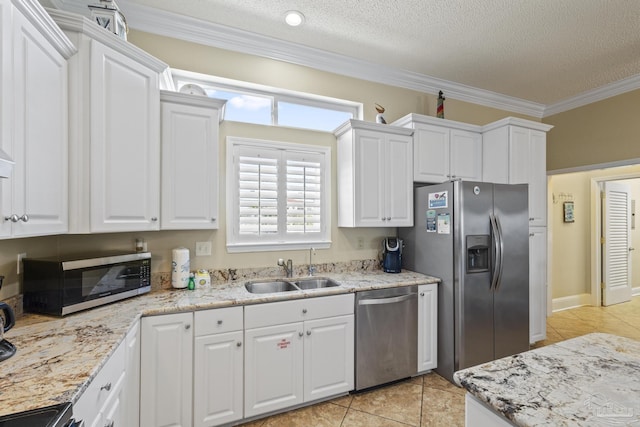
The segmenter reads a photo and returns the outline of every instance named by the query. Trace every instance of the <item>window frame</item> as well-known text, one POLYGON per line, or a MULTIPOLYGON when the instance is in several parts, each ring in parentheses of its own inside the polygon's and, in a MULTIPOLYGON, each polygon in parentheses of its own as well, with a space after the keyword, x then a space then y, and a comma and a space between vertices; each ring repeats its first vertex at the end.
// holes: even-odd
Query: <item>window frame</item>
POLYGON ((271 99, 271 126, 275 126, 288 128, 305 129, 315 131, 332 133, 334 129, 324 130, 286 125, 286 126, 278 124, 278 102, 283 102, 310 107, 321 108, 338 112, 352 113, 354 119, 363 120, 363 104, 358 102, 324 96, 262 85, 177 69, 172 69, 172 77, 177 91, 182 83, 186 84, 191 83, 203 86, 214 86, 215 88, 231 92, 235 92, 249 96, 266 97, 271 99))
MULTIPOLYGON (((227 136, 226 141, 226 227, 227 231, 226 242, 227 252, 232 253, 282 250, 295 250, 313 248, 322 249, 331 248, 331 147, 324 146, 257 139, 233 136, 227 136), (239 235, 239 163, 236 158, 236 147, 240 150, 255 149, 256 151, 273 150, 281 151, 294 157, 302 153, 306 153, 314 157, 318 157, 321 162, 321 204, 320 211, 321 218, 320 225, 321 231, 317 233, 288 233, 286 227, 279 227, 279 232, 272 238, 262 235, 255 238, 239 235)), ((278 191, 278 205, 284 205, 284 212, 278 211, 278 219, 282 222, 282 214, 286 223, 286 201, 282 202, 281 197, 287 198, 286 182, 278 182, 278 187, 285 191, 278 191)), ((286 165, 287 155, 283 154, 280 161, 279 167, 284 167, 286 176, 286 165)))

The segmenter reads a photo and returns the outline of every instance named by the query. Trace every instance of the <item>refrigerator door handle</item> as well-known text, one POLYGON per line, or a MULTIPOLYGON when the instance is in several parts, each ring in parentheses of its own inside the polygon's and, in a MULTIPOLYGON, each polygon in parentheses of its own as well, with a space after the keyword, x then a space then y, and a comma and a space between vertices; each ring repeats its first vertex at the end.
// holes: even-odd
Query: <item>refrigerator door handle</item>
POLYGON ((498 239, 499 243, 498 245, 499 249, 498 266, 498 276, 494 290, 497 292, 501 284, 502 277, 503 271, 503 264, 504 242, 502 229, 499 217, 494 216, 494 221, 495 221, 498 233, 498 239))
POLYGON ((491 228, 491 238, 493 247, 493 251, 495 255, 492 260, 492 270, 490 290, 495 290, 497 286, 497 282, 499 277, 499 267, 501 254, 500 251, 500 245, 499 238, 498 229, 495 217, 491 212, 490 216, 489 216, 491 228))

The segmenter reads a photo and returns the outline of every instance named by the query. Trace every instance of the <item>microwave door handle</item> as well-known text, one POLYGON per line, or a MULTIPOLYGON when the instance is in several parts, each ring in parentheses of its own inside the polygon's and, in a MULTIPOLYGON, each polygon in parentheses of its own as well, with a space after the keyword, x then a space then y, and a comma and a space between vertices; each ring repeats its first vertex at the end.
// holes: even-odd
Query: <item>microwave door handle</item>
POLYGON ((498 291, 502 281, 503 268, 504 262, 503 264, 504 252, 504 242, 502 230, 500 221, 499 217, 496 216, 494 217, 497 228, 499 244, 498 245, 499 250, 498 265, 498 277, 496 281, 495 291, 498 291))
POLYGON ((492 267, 490 290, 494 290, 496 289, 499 272, 498 270, 499 264, 499 254, 500 248, 499 244, 498 229, 494 215, 491 213, 489 216, 491 228, 491 241, 493 248, 493 252, 494 256, 491 257, 491 261, 492 267))

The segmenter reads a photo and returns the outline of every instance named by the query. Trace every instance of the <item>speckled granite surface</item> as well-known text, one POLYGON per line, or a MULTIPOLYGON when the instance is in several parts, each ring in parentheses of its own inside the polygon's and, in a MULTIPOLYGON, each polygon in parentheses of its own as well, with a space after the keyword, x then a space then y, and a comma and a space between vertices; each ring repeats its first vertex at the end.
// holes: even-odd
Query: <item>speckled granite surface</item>
POLYGON ((470 393, 519 426, 623 426, 640 425, 640 342, 610 334, 593 333, 463 370, 454 374, 454 379, 470 393))
POLYGON ((75 402, 122 340, 134 322, 142 316, 285 300, 337 294, 372 289, 439 282, 436 278, 412 272, 389 274, 379 271, 368 271, 332 273, 324 272, 315 276, 329 277, 341 283, 341 287, 270 294, 251 294, 244 289, 244 280, 224 282, 192 291, 184 290, 162 290, 105 306, 60 318, 28 314, 19 319, 15 327, 4 335, 15 345, 19 351, 11 358, 0 363, 0 416, 68 401, 75 402))

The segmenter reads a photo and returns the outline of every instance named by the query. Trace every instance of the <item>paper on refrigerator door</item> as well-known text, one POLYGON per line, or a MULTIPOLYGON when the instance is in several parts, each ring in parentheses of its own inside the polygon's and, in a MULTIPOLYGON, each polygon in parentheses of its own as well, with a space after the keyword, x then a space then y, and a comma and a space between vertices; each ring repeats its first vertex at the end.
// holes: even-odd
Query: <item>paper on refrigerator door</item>
POLYGON ((440 214, 438 215, 437 224, 437 233, 440 234, 450 234, 451 232, 450 219, 450 214, 448 213, 443 213, 445 214, 440 214))

